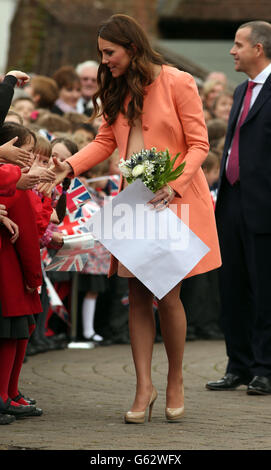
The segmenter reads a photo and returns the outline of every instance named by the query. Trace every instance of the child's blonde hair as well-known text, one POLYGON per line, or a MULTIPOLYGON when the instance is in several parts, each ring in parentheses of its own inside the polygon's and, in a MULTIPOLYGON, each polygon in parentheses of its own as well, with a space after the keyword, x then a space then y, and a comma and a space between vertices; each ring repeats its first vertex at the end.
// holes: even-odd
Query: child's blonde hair
POLYGON ((44 137, 41 134, 37 133, 36 134, 36 138, 37 140, 35 148, 35 152, 36 154, 40 154, 49 158, 51 157, 52 149, 51 143, 44 137))

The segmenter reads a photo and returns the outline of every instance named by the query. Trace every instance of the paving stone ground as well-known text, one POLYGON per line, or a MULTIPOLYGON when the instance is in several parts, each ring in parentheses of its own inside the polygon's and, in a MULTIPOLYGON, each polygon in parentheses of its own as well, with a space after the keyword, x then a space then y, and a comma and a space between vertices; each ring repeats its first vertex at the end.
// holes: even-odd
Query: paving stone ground
POLYGON ((115 345, 87 350, 66 349, 59 351, 52 351, 30 357, 23 366, 20 388, 23 393, 37 399, 39 405, 44 411, 43 416, 22 419, 6 426, 0 426, 0 450, 36 449, 41 450, 132 450, 140 449, 165 450, 271 450, 271 396, 248 396, 244 386, 233 392, 212 392, 205 389, 205 382, 223 377, 226 361, 224 341, 195 341, 186 343, 184 362, 185 404, 186 411, 183 420, 178 423, 168 423, 164 417, 167 364, 167 360, 163 343, 155 344, 153 359, 153 381, 158 391, 158 398, 154 406, 152 422, 142 425, 124 424, 123 418, 124 412, 128 410, 133 400, 135 388, 135 378, 130 345, 115 345))

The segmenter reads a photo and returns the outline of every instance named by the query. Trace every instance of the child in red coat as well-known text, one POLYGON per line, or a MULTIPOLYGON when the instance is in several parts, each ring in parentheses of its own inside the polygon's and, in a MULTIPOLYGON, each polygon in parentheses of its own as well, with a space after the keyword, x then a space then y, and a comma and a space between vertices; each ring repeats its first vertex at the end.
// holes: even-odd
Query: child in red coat
MULTIPOLYGON (((40 242, 43 236, 46 231, 51 219, 56 217, 53 207, 51 194, 44 194, 38 191, 37 188, 33 188, 31 196, 32 203, 35 210, 40 242)), ((48 168, 52 150, 50 142, 47 139, 40 135, 36 133, 35 153, 35 157, 34 162, 32 168, 36 166, 38 168, 48 168)))
MULTIPOLYGON (((42 410, 30 405, 19 392, 18 384, 28 339, 35 327, 33 314, 41 312, 41 305, 37 288, 41 285, 42 279, 39 244, 38 233, 35 215, 29 195, 31 190, 24 190, 16 189, 14 195, 8 197, 0 196, 0 204, 5 206, 10 218, 19 228, 19 236, 13 244, 6 226, 1 226, 0 230, 2 245, 0 252, 0 303, 1 307, 0 320, 0 413, 12 415, 17 417, 24 416, 38 415, 42 414, 42 410)), ((35 141, 35 136, 25 128, 21 132, 16 144, 30 152, 34 151, 35 141)), ((0 130, 0 146, 9 140, 10 135, 3 126, 0 130)))

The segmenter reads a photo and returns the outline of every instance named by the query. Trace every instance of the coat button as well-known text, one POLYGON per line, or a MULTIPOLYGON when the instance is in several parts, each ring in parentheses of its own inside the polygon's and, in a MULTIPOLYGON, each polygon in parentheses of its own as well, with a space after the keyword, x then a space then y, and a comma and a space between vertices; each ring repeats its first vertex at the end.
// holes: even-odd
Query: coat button
POLYGON ((149 131, 149 126, 145 125, 143 126, 143 130, 147 131, 148 129, 149 131))

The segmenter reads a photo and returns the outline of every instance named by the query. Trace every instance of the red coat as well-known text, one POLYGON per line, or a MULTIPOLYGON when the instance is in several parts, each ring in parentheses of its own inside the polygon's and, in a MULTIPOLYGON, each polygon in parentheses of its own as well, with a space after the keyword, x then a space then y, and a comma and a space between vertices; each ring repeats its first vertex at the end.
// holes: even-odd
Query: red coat
POLYGON ((21 176, 21 171, 19 167, 11 164, 5 164, 0 166, 0 196, 13 196, 16 190, 16 184, 20 178, 21 176))
MULTIPOLYGON (((13 196, 16 190, 16 185, 21 176, 21 171, 19 167, 11 164, 4 164, 0 166, 0 196, 13 196)), ((1 235, 0 237, 0 250, 1 248, 1 235)))
POLYGON ((2 247, 0 251, 0 302, 3 316, 18 316, 38 313, 42 311, 39 294, 37 290, 32 294, 27 291, 25 286, 36 287, 42 285, 42 277, 40 253, 38 232, 36 222, 35 213, 29 197, 29 190, 25 191, 17 190, 13 197, 0 197, 0 204, 5 204, 7 208, 9 218, 13 220, 19 227, 20 233, 19 237, 15 244, 10 243, 10 235, 6 228, 2 227, 0 230, 2 241, 2 247))
POLYGON ((35 212, 38 231, 39 237, 42 238, 50 222, 50 218, 53 211, 52 203, 52 199, 42 195, 40 196, 33 190, 29 192, 30 199, 35 212))

